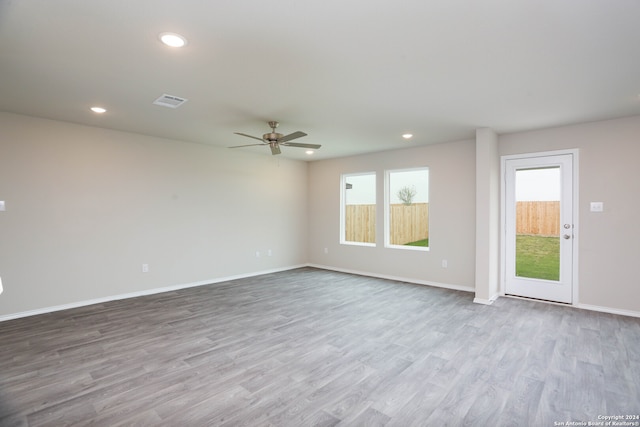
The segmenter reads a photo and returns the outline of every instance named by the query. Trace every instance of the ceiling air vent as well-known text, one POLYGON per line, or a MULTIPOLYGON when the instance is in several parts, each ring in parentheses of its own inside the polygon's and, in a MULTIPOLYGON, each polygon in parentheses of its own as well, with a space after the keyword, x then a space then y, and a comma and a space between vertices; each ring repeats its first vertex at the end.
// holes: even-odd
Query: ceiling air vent
POLYGON ((153 104, 170 108, 177 108, 183 104, 187 101, 187 99, 167 94, 163 94, 163 95, 154 101, 153 104))

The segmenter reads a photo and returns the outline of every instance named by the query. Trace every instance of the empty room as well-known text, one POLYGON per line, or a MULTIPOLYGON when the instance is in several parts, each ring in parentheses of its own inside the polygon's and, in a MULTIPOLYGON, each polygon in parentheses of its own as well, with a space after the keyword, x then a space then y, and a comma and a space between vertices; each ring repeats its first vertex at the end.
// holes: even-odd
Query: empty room
POLYGON ((635 267, 640 257, 640 55, 640 5, 637 1, 459 0, 316 2, 287 1, 105 0, 0 0, 0 426, 568 426, 573 425, 640 426, 640 281, 635 267))

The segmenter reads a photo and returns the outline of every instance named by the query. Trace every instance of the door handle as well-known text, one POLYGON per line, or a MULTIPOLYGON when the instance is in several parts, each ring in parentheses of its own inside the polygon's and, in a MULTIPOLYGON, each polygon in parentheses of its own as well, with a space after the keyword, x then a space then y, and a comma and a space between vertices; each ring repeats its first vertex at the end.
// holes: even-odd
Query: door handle
POLYGON ((572 237, 568 234, 564 234, 563 237, 565 239, 569 239, 572 237))

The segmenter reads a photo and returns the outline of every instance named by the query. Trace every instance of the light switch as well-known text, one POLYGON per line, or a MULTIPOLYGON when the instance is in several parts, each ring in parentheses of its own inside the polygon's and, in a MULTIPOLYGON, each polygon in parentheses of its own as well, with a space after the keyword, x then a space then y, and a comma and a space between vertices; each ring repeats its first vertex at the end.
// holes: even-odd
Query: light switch
POLYGON ((590 211, 593 212, 603 212, 603 202, 591 202, 590 205, 590 211))
POLYGON ((5 203, 4 201, 0 201, 0 211, 5 211, 5 203))

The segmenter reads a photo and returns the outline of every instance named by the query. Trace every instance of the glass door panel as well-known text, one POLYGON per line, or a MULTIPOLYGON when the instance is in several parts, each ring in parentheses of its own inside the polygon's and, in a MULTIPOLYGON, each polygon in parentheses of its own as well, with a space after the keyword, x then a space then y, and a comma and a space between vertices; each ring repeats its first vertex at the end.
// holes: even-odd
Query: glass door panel
POLYGON ((548 167, 547 168, 519 169, 515 171, 516 210, 516 261, 515 272, 517 277, 559 281, 560 271, 560 167, 548 167))

